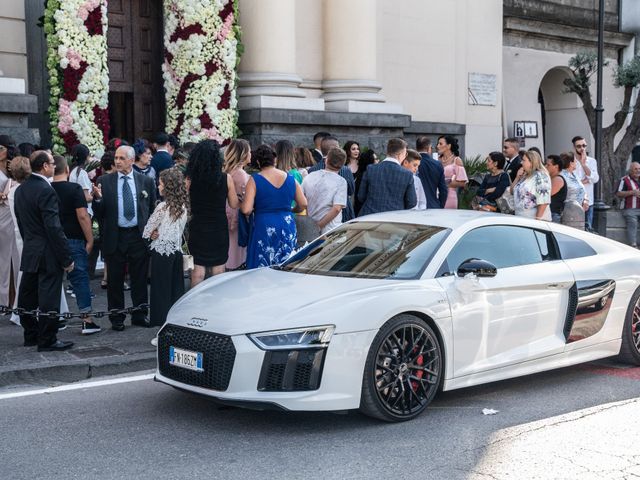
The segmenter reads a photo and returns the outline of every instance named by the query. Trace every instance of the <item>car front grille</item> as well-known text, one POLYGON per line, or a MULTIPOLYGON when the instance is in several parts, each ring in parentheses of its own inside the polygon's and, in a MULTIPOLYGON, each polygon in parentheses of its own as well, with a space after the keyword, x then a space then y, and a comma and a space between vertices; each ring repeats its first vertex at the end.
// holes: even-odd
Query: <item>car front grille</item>
POLYGON ((280 351, 267 351, 264 358, 258 385, 258 391, 304 391, 315 390, 319 389, 326 348, 316 349, 284 350, 280 351))
POLYGON ((158 362, 160 374, 168 378, 183 383, 199 387, 221 391, 225 391, 228 387, 234 364, 236 353, 231 337, 224 335, 168 324, 158 333, 158 362), (170 355, 169 351, 171 346, 181 349, 203 353, 203 371, 194 371, 169 364, 170 355))

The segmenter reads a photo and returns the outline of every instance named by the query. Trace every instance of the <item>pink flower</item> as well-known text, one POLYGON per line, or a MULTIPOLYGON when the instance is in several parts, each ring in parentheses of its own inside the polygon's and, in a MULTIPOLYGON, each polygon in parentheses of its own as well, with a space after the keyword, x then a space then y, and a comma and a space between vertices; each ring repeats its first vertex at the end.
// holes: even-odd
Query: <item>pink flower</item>
POLYGON ((82 57, 74 50, 70 48, 69 48, 66 53, 66 57, 69 61, 69 63, 73 69, 77 69, 76 70, 80 68, 80 62, 82 61, 82 57))
POLYGON ((217 39, 220 41, 224 41, 228 36, 232 28, 234 20, 234 16, 235 15, 231 14, 226 17, 226 18, 222 27, 220 31, 217 35, 217 39))
POLYGON ((58 112, 59 116, 58 128, 63 134, 68 132, 71 128, 73 124, 73 120, 71 114, 71 102, 63 99, 60 99, 58 112))

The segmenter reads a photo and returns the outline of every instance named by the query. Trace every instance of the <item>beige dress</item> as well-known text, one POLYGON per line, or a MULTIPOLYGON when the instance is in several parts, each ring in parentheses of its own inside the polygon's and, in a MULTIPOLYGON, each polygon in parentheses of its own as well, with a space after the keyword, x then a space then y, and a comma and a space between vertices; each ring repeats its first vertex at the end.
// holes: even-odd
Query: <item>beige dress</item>
MULTIPOLYGON (((246 247, 240 247, 238 244, 238 221, 239 209, 232 209, 227 202, 226 209, 226 213, 228 222, 229 236, 229 246, 228 259, 225 265, 226 268, 231 270, 240 267, 246 260, 246 247)), ((234 183, 234 187, 241 201, 244 196, 247 183, 250 177, 242 168, 237 168, 229 174, 234 183)))

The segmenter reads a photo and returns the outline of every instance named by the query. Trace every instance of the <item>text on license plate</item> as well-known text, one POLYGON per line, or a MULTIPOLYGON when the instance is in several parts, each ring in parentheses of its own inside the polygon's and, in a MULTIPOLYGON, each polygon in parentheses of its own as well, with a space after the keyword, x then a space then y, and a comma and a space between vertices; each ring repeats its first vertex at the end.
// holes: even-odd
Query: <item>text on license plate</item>
POLYGON ((169 356, 170 355, 169 363, 172 365, 196 371, 204 371, 203 366, 203 354, 200 352, 194 352, 177 348, 170 346, 169 356))

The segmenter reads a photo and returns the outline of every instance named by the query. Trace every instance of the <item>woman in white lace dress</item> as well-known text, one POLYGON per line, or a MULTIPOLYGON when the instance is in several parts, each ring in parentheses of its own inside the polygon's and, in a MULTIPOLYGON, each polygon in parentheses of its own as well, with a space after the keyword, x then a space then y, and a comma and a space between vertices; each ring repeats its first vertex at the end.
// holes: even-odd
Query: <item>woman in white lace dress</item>
POLYGON ((161 172, 159 179, 159 193, 165 200, 158 205, 149 219, 143 233, 143 238, 150 239, 151 261, 150 314, 150 324, 155 327, 164 324, 168 312, 171 307, 184 293, 183 263, 182 256, 182 244, 183 232, 187 221, 188 203, 188 196, 183 175, 176 167, 161 172))

